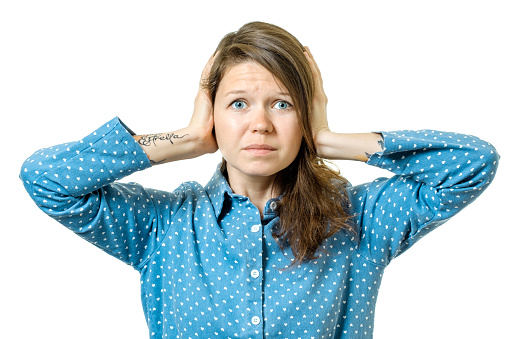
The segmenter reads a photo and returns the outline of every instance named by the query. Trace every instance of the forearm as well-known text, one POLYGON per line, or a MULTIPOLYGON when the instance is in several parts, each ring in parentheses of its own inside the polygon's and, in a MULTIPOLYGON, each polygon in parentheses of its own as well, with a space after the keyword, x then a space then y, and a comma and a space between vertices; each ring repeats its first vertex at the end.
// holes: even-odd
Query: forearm
POLYGON ((192 152, 194 143, 193 143, 192 138, 186 129, 182 129, 174 132, 163 133, 143 135, 133 135, 133 137, 142 148, 153 166, 154 165, 184 159, 191 158, 190 153, 192 152))
POLYGON ((197 157, 206 153, 213 152, 213 150, 209 150, 203 140, 198 133, 189 128, 185 128, 172 132, 143 135, 133 135, 133 137, 142 148, 149 159, 152 165, 155 165, 180 160, 188 159, 197 157))
POLYGON ((372 154, 383 151, 384 147, 384 143, 382 135, 377 133, 336 133, 329 131, 322 131, 315 136, 315 144, 317 149, 317 153, 320 157, 332 160, 354 160, 366 162, 372 154))
POLYGON ((489 143, 474 136, 455 133, 430 130, 420 130, 416 131, 402 130, 403 131, 384 132, 385 148, 384 152, 375 154, 369 159, 369 164, 385 169, 394 173, 438 189, 445 195, 461 195, 470 196, 472 191, 480 191, 482 187, 486 187, 492 180, 498 164, 499 155, 494 147, 489 143))
POLYGON ((130 132, 125 127, 118 118, 114 118, 80 140, 42 149, 36 152, 24 162, 20 176, 32 197, 41 208, 56 209, 55 204, 62 208, 66 208, 67 204, 74 205, 74 200, 69 197, 80 198, 132 173, 150 167, 149 161, 138 144, 133 139, 130 132))

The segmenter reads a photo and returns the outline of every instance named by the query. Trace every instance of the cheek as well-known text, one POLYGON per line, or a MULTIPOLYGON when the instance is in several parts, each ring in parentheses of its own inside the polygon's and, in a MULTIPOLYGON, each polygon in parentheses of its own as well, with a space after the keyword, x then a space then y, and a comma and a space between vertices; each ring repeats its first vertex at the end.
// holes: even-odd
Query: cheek
POLYGON ((219 143, 219 140, 223 138, 225 128, 224 123, 224 119, 222 119, 222 115, 220 111, 216 108, 214 108, 213 119, 214 117, 214 131, 216 139, 219 143))
POLYGON ((291 140, 292 144, 295 144, 295 148, 299 148, 303 136, 301 131, 297 120, 292 120, 287 122, 284 126, 285 126, 285 139, 290 140, 291 140))
POLYGON ((303 136, 299 126, 297 122, 293 122, 295 123, 291 123, 287 124, 288 128, 284 137, 287 142, 288 151, 292 158, 296 157, 300 149, 302 142, 303 136))
POLYGON ((236 138, 236 134, 239 130, 238 124, 232 119, 227 117, 221 112, 216 112, 214 116, 214 128, 215 132, 216 140, 220 149, 224 149, 226 147, 230 146, 234 143, 236 138))

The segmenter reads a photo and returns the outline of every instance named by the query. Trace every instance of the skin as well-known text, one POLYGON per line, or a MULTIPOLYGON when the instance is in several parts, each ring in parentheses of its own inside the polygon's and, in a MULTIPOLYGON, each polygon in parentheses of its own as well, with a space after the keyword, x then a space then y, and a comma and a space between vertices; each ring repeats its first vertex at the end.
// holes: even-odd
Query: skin
MULTIPOLYGON (((140 136, 134 136, 154 165, 197 157, 204 154, 216 152, 219 148, 226 160, 230 186, 234 192, 248 197, 261 213, 266 202, 280 193, 271 189, 275 174, 290 164, 297 154, 302 136, 299 131, 295 111, 281 109, 287 106, 281 102, 292 104, 291 98, 283 93, 288 91, 282 85, 277 83, 272 74, 259 65, 252 63, 245 63, 230 67, 219 86, 214 108, 209 95, 200 87, 195 99, 193 115, 188 126, 178 131, 140 136), (248 146, 256 144, 270 145, 270 151, 248 146), (217 140, 212 134, 214 124, 217 140)), ((384 149, 382 136, 375 133, 334 133, 329 128, 326 109, 328 99, 324 90, 320 71, 308 47, 304 53, 311 67, 316 88, 312 104, 311 128, 316 149, 320 157, 335 160, 346 160, 367 161, 372 154, 384 149)), ((207 76, 215 58, 211 56, 202 73, 202 79, 207 76)))
POLYGON ((263 67, 255 63, 243 63, 232 67, 227 71, 217 91, 214 109, 214 118, 217 143, 221 152, 227 163, 227 168, 229 183, 235 193, 250 197, 252 202, 262 204, 272 197, 270 193, 276 174, 291 164, 296 157, 300 148, 302 137, 295 108, 287 90, 282 84, 278 83, 273 75, 263 67))

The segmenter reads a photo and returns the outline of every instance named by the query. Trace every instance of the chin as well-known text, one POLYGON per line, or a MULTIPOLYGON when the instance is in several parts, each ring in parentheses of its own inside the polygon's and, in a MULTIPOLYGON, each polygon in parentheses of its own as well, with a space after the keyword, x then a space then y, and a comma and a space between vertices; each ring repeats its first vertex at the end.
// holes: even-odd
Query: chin
POLYGON ((227 170, 229 175, 240 175, 252 177, 270 177, 275 175, 283 169, 278 166, 270 166, 272 165, 257 162, 249 164, 245 164, 241 166, 237 166, 233 164, 227 162, 227 170))
POLYGON ((241 172, 245 175, 256 177, 268 177, 276 175, 280 170, 279 169, 265 168, 256 167, 254 168, 248 168, 242 171, 241 169, 241 172))

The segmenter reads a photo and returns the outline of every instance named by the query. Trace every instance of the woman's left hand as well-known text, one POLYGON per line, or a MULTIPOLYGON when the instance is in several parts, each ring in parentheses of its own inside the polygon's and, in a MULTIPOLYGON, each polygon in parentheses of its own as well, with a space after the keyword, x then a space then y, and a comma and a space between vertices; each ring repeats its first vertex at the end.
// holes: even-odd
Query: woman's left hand
POLYGON ((315 146, 318 146, 317 143, 320 133, 325 132, 331 132, 328 125, 326 108, 328 100, 323 87, 323 80, 319 68, 310 51, 309 47, 306 46, 304 53, 311 67, 314 83, 315 90, 312 104, 311 121, 311 125, 315 146))
POLYGON ((383 139, 381 135, 377 133, 335 133, 330 130, 328 125, 326 108, 328 100, 323 87, 323 82, 320 71, 308 47, 305 47, 305 55, 311 67, 315 87, 312 105, 311 119, 311 126, 315 148, 318 156, 324 158, 334 160, 350 160, 367 161, 372 153, 383 151, 383 139))

